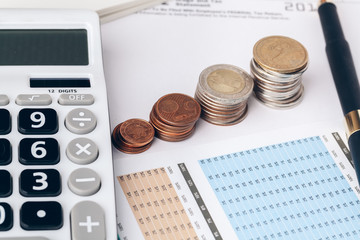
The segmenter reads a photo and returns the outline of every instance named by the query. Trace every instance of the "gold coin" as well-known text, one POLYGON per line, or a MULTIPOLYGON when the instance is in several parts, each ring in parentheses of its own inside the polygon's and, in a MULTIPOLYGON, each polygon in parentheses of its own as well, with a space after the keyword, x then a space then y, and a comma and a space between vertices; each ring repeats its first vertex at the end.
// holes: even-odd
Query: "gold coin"
POLYGON ((253 52, 253 56, 255 61, 261 66, 266 69, 277 72, 282 73, 292 73, 300 70, 306 67, 308 60, 308 55, 307 51, 303 45, 297 41, 288 37, 280 36, 270 36, 261 39, 254 45, 253 52))

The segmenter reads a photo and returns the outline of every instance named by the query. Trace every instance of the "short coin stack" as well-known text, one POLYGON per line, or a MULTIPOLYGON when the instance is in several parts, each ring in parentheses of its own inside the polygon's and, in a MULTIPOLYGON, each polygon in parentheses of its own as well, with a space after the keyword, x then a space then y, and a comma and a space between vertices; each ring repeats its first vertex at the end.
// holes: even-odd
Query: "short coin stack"
POLYGON ((242 69, 232 65, 224 64, 219 64, 217 65, 213 65, 203 70, 200 75, 195 94, 195 99, 200 103, 202 110, 201 118, 213 124, 220 125, 232 125, 240 122, 247 116, 247 101, 253 90, 254 83, 252 77, 242 69))
POLYGON ((282 36, 270 36, 259 40, 254 46, 253 51, 253 58, 250 63, 251 73, 253 74, 255 82, 254 92, 257 98, 266 105, 275 108, 285 108, 295 106, 301 102, 304 90, 302 82, 302 75, 307 68, 308 64, 308 55, 304 46, 296 40, 282 36))
POLYGON ((139 119, 130 119, 121 123, 114 128, 112 136, 112 141, 114 146, 119 150, 125 153, 132 153, 132 154, 144 152, 146 150, 150 147, 154 138, 155 131, 151 124, 145 120, 139 119))
POLYGON ((177 93, 171 93, 173 94, 168 94, 160 98, 154 105, 150 114, 150 123, 154 126, 157 137, 163 140, 175 142, 176 141, 181 141, 187 139, 193 133, 195 129, 195 125, 200 116, 201 108, 198 102, 193 98, 189 96, 183 94, 177 93))

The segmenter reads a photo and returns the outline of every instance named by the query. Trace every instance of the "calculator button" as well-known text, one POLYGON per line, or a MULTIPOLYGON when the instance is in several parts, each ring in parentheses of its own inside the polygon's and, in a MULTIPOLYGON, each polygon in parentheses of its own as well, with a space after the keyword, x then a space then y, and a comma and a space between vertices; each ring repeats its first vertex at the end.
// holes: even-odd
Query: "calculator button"
POLYGON ((53 109, 23 109, 19 112, 18 119, 18 131, 23 134, 55 134, 58 130, 58 120, 56 111, 53 109))
POLYGON ((5 170, 0 170, 0 197, 2 197, 2 198, 10 196, 12 193, 12 178, 9 172, 5 170))
POLYGON ((63 211, 61 206, 58 202, 50 201, 48 202, 25 202, 22 206, 20 210, 20 223, 21 227, 25 230, 55 230, 60 229, 63 225, 63 211))
POLYGON ((6 95, 0 94, 0 106, 4 106, 8 104, 9 104, 9 99, 6 95))
POLYGON ((7 165, 11 163, 12 159, 12 153, 11 146, 10 142, 6 139, 0 139, 0 166, 7 165))
POLYGON ((56 139, 50 138, 25 138, 20 141, 19 148, 19 160, 22 164, 27 165, 52 165, 57 164, 60 160, 60 154, 59 145, 56 139))
POLYGON ((88 239, 104 240, 106 239, 105 224, 104 213, 101 207, 97 204, 93 202, 89 201, 85 201, 79 203, 75 205, 71 211, 71 217, 70 215, 71 225, 71 232, 73 240, 90 240, 88 239))
POLYGON ((11 130, 11 117, 9 111, 5 109, 0 109, 0 135, 4 135, 9 133, 11 130))
POLYGON ((96 118, 92 112, 86 109, 82 108, 77 108, 79 109, 75 109, 68 113, 65 120, 65 124, 68 130, 74 133, 79 134, 85 134, 89 133, 95 129, 97 123, 96 118))
POLYGON ((93 95, 89 94, 61 94, 58 100, 59 104, 64 105, 91 105, 94 103, 94 99, 93 95))
POLYGON ((67 147, 66 152, 68 158, 75 163, 80 164, 89 164, 96 160, 98 156, 98 152, 99 152, 97 145, 91 140, 86 138, 78 138, 73 140, 69 143, 67 147))
POLYGON ((78 195, 83 196, 89 196, 95 194, 99 190, 101 185, 101 181, 99 175, 94 171, 90 169, 86 168, 81 168, 72 172, 69 177, 68 184, 69 187, 72 192, 78 195))
POLYGON ((60 175, 58 171, 54 169, 28 169, 23 171, 22 172, 19 180, 20 184, 20 188, 19 190, 22 196, 29 197, 43 197, 58 196, 61 192, 61 180, 60 175))
POLYGON ((2 231, 6 231, 10 230, 13 226, 13 212, 9 204, 0 202, 0 232, 2 231))
POLYGON ((51 96, 47 94, 21 94, 17 96, 16 101, 15 99, 16 104, 23 106, 38 105, 50 105, 52 102, 51 96))

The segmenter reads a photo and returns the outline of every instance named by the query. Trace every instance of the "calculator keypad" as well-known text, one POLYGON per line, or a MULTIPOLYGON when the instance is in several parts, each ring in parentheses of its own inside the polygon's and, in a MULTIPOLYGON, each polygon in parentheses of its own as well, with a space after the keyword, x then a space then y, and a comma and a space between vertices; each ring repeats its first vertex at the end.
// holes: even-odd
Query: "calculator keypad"
MULTIPOLYGON (((43 198, 60 196, 62 192, 61 173, 54 168, 60 161, 60 146, 54 134, 59 131, 58 113, 53 108, 37 108, 36 106, 50 105, 52 101, 51 96, 47 94, 30 95, 26 94, 19 94, 14 102, 20 106, 32 106, 36 108, 23 108, 19 112, 17 117, 18 123, 17 130, 25 136, 18 142, 18 161, 24 166, 30 166, 34 168, 22 170, 18 177, 19 187, 19 193, 24 199, 34 197, 43 198), (46 169, 38 166, 55 166, 46 169), (54 135, 54 137, 39 137, 45 135, 54 135), (34 137, 25 137, 29 135, 34 137)), ((24 201, 19 211, 21 228, 30 231, 56 230, 62 228, 64 215, 61 203, 56 201, 24 201)), ((71 211, 71 219, 72 239, 81 240, 90 239, 105 240, 105 221, 103 209, 96 203, 91 201, 83 201, 76 204, 71 211)), ((96 194, 101 188, 101 178, 94 170, 85 167, 74 169, 68 179, 67 184, 72 193, 79 196, 90 196, 96 194)), ((68 144, 65 152, 68 160, 79 166, 91 164, 98 159, 99 150, 95 142, 86 137, 72 139, 68 144)), ((67 114, 64 121, 65 129, 75 134, 88 134, 96 128, 97 122, 95 115, 86 108, 75 108, 67 114)), ((90 105, 94 103, 94 97, 89 94, 62 94, 58 100, 59 105, 90 105)), ((0 202, 0 231, 8 231, 14 226, 14 211, 8 203, 0 202)), ((0 198, 5 198, 13 195, 13 177, 8 170, 0 170, 0 198)), ((0 166, 10 165, 13 160, 12 151, 12 143, 4 136, 0 141, 0 166)), ((0 108, 0 135, 5 135, 11 132, 11 116, 8 110, 0 108)), ((16 240, 48 240, 46 237, 24 237, 12 238, 16 240)), ((5 95, 0 95, 0 105, 8 104, 9 98, 5 95)))
POLYGON ((58 120, 56 110, 48 108, 46 109, 23 109, 19 112, 18 119, 18 131, 23 134, 55 134, 58 130, 58 120))

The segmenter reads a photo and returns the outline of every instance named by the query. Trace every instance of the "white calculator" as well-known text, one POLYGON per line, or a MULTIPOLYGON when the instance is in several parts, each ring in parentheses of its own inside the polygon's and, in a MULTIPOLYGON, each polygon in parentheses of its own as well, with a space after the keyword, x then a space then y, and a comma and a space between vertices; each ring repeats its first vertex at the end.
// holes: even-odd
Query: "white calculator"
POLYGON ((2 9, 0 13, 0 240, 117 240, 113 165, 112 160, 111 143, 107 97, 103 68, 100 29, 98 16, 94 12, 78 10, 48 10, 2 9))

